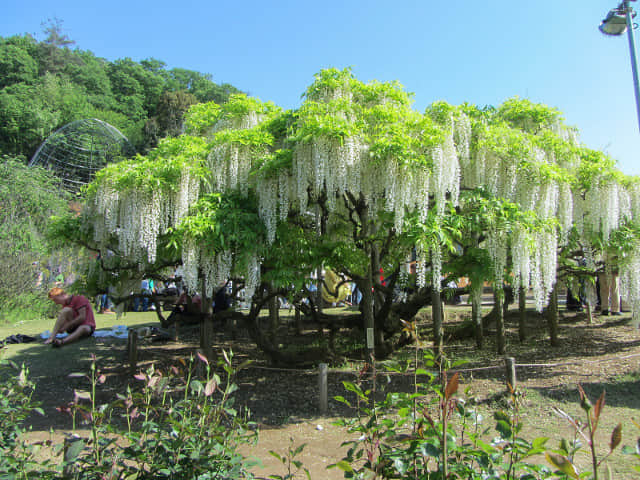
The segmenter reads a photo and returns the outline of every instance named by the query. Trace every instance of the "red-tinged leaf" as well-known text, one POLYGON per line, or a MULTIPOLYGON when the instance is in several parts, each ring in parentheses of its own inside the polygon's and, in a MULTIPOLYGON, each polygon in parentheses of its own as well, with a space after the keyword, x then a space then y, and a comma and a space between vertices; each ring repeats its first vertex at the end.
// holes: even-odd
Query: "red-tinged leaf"
POLYGON ((80 400, 85 400, 89 401, 91 400, 91 396, 89 392, 78 390, 74 390, 74 402, 76 402, 76 403, 80 400))
POLYGON ((213 394, 215 391, 217 387, 217 381, 214 379, 210 379, 207 383, 204 390, 205 396, 209 396, 213 394))
POLYGON ((209 363, 208 359, 200 352, 197 352, 197 357, 204 363, 208 365, 209 363))
POLYGON ((581 408, 586 412, 590 412, 592 405, 590 400, 584 391, 580 384, 578 384, 578 389, 581 401, 581 408))
POLYGON ((580 400, 583 401, 586 397, 586 395, 581 385, 579 383, 577 386, 580 397, 580 400))
POLYGON ((93 419, 92 413, 89 411, 80 410, 79 412, 81 416, 84 420, 86 422, 91 422, 93 419))
POLYGON ((145 381, 146 381, 146 375, 142 373, 141 373, 134 375, 134 378, 138 380, 145 381))
POLYGON ((456 372, 447 383, 444 394, 446 400, 449 400, 453 394, 454 395, 457 392, 459 384, 459 372, 456 372))
POLYGON ((173 366, 172 366, 170 370, 171 372, 172 373, 177 376, 179 375, 179 371, 177 367, 173 366))
POLYGON ((611 438, 609 446, 610 446, 610 451, 612 451, 621 443, 622 437, 621 433, 622 429, 622 426, 620 422, 614 429, 612 432, 611 438))
POLYGON ((605 402, 605 391, 603 390, 602 394, 601 394, 596 403, 593 414, 596 421, 597 422, 604 406, 605 402))
POLYGON ((577 470, 570 460, 565 457, 565 456, 549 452, 545 454, 547 460, 552 466, 556 468, 563 473, 574 479, 579 479, 579 474, 577 470))
POLYGON ((97 382, 101 384, 104 384, 106 381, 106 376, 103 374, 97 378, 97 382))
POLYGON ((161 377, 159 376, 155 376, 151 378, 150 379, 148 383, 148 387, 153 389, 154 388, 157 386, 159 381, 161 377))

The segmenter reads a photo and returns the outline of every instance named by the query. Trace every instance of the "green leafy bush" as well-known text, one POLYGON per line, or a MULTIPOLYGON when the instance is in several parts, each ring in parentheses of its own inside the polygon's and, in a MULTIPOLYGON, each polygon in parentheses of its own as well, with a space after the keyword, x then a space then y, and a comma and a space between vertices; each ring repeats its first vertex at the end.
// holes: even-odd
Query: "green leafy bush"
MULTIPOLYGON (((520 394, 511 391, 508 411, 495 412, 496 435, 490 443, 486 440, 491 429, 484 426, 484 417, 458 394, 458 373, 448 376, 449 364, 444 359, 434 357, 433 353, 426 352, 414 371, 414 391, 410 393, 390 392, 381 401, 374 401, 373 392, 362 387, 362 382, 344 382, 345 387, 355 398, 355 405, 343 396, 336 399, 357 408, 358 415, 352 419, 343 419, 337 424, 345 426, 350 433, 358 434, 359 438, 342 444, 349 447, 347 455, 333 466, 343 470, 345 478, 356 479, 382 478, 425 479, 463 478, 468 479, 525 479, 550 478, 553 473, 545 466, 529 463, 525 459, 545 452, 546 437, 528 441, 519 435, 522 425, 519 409, 520 394)), ((401 365, 387 364, 387 369, 392 373, 408 374, 409 364, 401 365)))
POLYGON ((235 408, 233 394, 237 387, 232 381, 237 369, 232 366, 232 354, 224 352, 215 370, 203 355, 199 355, 199 362, 193 360, 163 373, 153 367, 135 377, 144 384, 140 390, 129 389, 109 405, 96 404, 96 388, 107 380, 97 367, 95 357, 89 374, 77 373, 72 377, 87 377, 91 391, 76 390, 73 401, 58 409, 73 416, 73 432, 62 445, 55 445, 50 452, 54 457, 62 454, 62 462, 54 468, 49 460, 37 462, 33 459, 38 446, 29 444, 20 439, 25 430, 20 425, 35 408, 30 401, 33 386, 27 379, 27 371, 23 368, 17 378, 5 382, 0 389, 0 440, 0 478, 60 478, 61 473, 65 478, 82 479, 155 479, 159 478, 212 479, 253 478, 248 469, 256 463, 246 459, 237 451, 240 445, 257 441, 257 432, 244 414, 235 408), (89 436, 84 438, 74 433, 78 419, 89 424, 89 436), (204 370, 204 380, 197 379, 193 373, 198 370, 204 370))
MULTIPOLYGON (((162 372, 153 366, 137 375, 141 388, 129 388, 112 403, 105 405, 96 404, 96 389, 107 380, 93 360, 89 374, 79 373, 70 376, 88 378, 89 391, 76 390, 73 401, 59 409, 73 415, 73 432, 61 446, 25 442, 23 422, 32 414, 43 412, 31 401, 34 387, 25 368, 6 362, 0 364, 0 478, 147 479, 163 478, 198 479, 252 479, 250 468, 261 462, 247 459, 239 453, 239 446, 257 441, 257 430, 234 405, 233 392, 237 389, 232 377, 247 363, 234 367, 232 354, 224 352, 215 369, 203 355, 162 372), (76 420, 89 423, 89 435, 85 438, 75 434, 76 420), (49 455, 38 454, 45 447, 49 455)), ((604 393, 594 406, 580 387, 581 406, 588 417, 584 424, 561 411, 555 411, 576 429, 573 441, 562 440, 556 450, 548 450, 546 437, 529 440, 522 436, 525 415, 521 413, 523 394, 511 388, 504 403, 507 408, 493 412, 494 427, 488 427, 481 413, 459 393, 459 373, 448 374, 456 365, 427 351, 421 357, 416 349, 415 365, 386 363, 386 374, 414 374, 414 392, 379 392, 365 387, 369 370, 363 368, 357 381, 344 383, 347 394, 336 399, 355 409, 357 415, 336 422, 358 438, 344 442, 348 454, 328 468, 340 468, 347 479, 406 479, 529 480, 553 478, 597 479, 600 468, 622 441, 622 425, 614 427, 606 455, 598 456, 594 435, 604 407, 604 393), (580 471, 575 454, 586 445, 591 455, 593 469, 580 471), (535 461, 544 453, 555 471, 535 461)), ((286 453, 268 452, 285 467, 285 475, 269 475, 274 480, 293 479, 303 475, 310 480, 310 472, 298 458, 307 444, 295 445, 292 439, 286 453)), ((638 445, 623 448, 623 452, 640 458, 638 445)))
POLYGON ((28 371, 25 366, 19 367, 12 362, 2 361, 0 365, 0 434, 0 478, 25 479, 36 477, 41 479, 54 478, 55 470, 50 460, 39 458, 38 454, 43 445, 38 443, 30 443, 24 440, 24 434, 28 431, 23 425, 28 416, 34 414, 43 414, 42 410, 31 400, 35 387, 28 377, 28 371))

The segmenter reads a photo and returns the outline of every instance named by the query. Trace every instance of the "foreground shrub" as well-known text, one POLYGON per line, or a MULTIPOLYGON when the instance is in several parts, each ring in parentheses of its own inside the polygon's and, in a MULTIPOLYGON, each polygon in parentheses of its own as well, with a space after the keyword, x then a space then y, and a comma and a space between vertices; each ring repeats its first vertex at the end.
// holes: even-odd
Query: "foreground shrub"
MULTIPOLYGON (((381 401, 373 401, 371 390, 362 389, 362 382, 345 382, 345 388, 355 395, 357 418, 338 421, 350 431, 359 435, 359 439, 342 444, 349 447, 347 455, 333 466, 343 470, 345 478, 356 479, 438 479, 453 478, 476 479, 526 479, 549 478, 552 474, 546 466, 527 463, 526 458, 544 453, 547 438, 539 438, 529 441, 521 437, 520 396, 515 390, 511 392, 508 411, 499 411, 494 414, 496 435, 489 444, 486 440, 490 429, 483 426, 484 420, 475 408, 468 405, 458 394, 458 374, 448 375, 446 361, 434 358, 432 352, 426 352, 422 359, 422 366, 414 369, 414 392, 408 393, 389 392, 381 401)), ((394 373, 408 374, 409 365, 388 365, 387 369, 394 373)), ((342 396, 337 399, 351 406, 355 406, 342 396)))
MULTIPOLYGON (((232 366, 232 354, 224 352, 215 370, 203 356, 163 373, 153 367, 135 377, 143 384, 141 389, 129 389, 109 405, 96 404, 96 390, 107 378, 99 372, 94 358, 88 378, 89 391, 76 390, 73 401, 59 408, 73 417, 73 432, 62 445, 53 446, 48 453, 54 458, 62 452, 62 461, 57 465, 48 460, 34 461, 38 446, 30 445, 22 440, 24 420, 37 409, 30 401, 34 385, 27 380, 27 371, 23 368, 17 377, 5 382, 0 389, 0 478, 60 478, 85 479, 220 479, 253 478, 248 469, 257 463, 246 459, 237 451, 240 445, 255 442, 258 434, 245 415, 235 408, 232 394, 238 387, 232 382, 237 369, 232 366), (90 433, 86 439, 76 434, 76 426, 79 421, 88 424, 90 433), (194 377, 194 370, 201 370, 204 377, 202 381, 194 377)), ((79 373, 72 377, 86 376, 79 373)))
MULTIPOLYGON (((25 443, 23 425, 30 415, 41 412, 31 400, 34 386, 28 379, 28 370, 6 363, 0 364, 3 381, 0 385, 0 479, 58 478, 87 479, 253 479, 249 469, 260 462, 247 460, 237 451, 241 445, 254 443, 258 438, 254 426, 234 406, 234 375, 244 364, 234 368, 232 354, 224 352, 215 369, 202 355, 162 372, 153 367, 135 376, 142 388, 130 388, 107 406, 96 404, 96 391, 106 380, 93 360, 89 375, 71 374, 88 378, 89 391, 76 390, 73 401, 59 409, 73 417, 73 432, 62 445, 25 443), (89 433, 86 438, 76 435, 76 422, 89 424, 89 433), (39 455, 41 447, 46 447, 48 455, 39 455)), ((562 440, 556 450, 548 450, 546 437, 529 440, 522 436, 521 393, 512 389, 507 396, 504 410, 495 411, 493 428, 485 426, 486 421, 474 406, 459 394, 458 373, 448 374, 454 366, 428 352, 414 364, 414 392, 388 392, 383 396, 364 387, 366 370, 362 371, 358 381, 344 383, 351 397, 336 397, 356 410, 356 416, 337 422, 358 437, 343 444, 349 447, 346 456, 329 468, 340 468, 347 479, 406 479, 529 480, 553 478, 596 479, 602 464, 622 441, 622 428, 619 424, 612 432, 606 455, 600 457, 593 438, 604 407, 604 393, 593 406, 580 386, 581 405, 586 414, 586 422, 582 422, 557 409, 557 413, 572 424, 575 435, 571 441, 562 440), (586 445, 592 461, 590 470, 576 464, 576 453, 586 445), (554 470, 533 462, 532 456, 543 453, 554 470)), ((269 451, 286 469, 285 475, 269 475, 275 480, 291 479, 311 475, 297 457, 306 445, 295 446, 292 440, 287 452, 269 451)), ((388 373, 410 373, 408 364, 386 364, 388 373)), ((640 459, 640 440, 635 447, 625 447, 623 451, 640 459)))
POLYGON ((40 479, 55 478, 55 468, 51 461, 46 459, 41 459, 38 455, 43 445, 38 443, 34 444, 24 441, 24 435, 27 430, 23 427, 24 421, 31 415, 44 413, 32 400, 34 385, 28 378, 28 370, 23 366, 19 367, 12 362, 2 361, 0 365, 0 478, 24 479, 37 477, 40 479))
POLYGON ((75 447, 76 455, 68 455, 65 461, 68 468, 72 466, 76 478, 116 478, 154 479, 159 478, 210 479, 251 478, 248 468, 252 465, 237 451, 240 444, 256 442, 257 434, 248 420, 234 406, 233 392, 238 388, 232 381, 237 370, 232 367, 232 354, 224 352, 215 372, 204 356, 199 355, 199 367, 193 360, 163 373, 152 367, 134 377, 143 383, 142 389, 135 392, 130 388, 111 405, 97 408, 93 403, 96 385, 105 380, 93 367, 91 381, 94 390, 90 393, 91 410, 77 402, 69 410, 74 414, 79 411, 84 418, 88 417, 92 426, 92 438, 75 447), (205 381, 195 380, 193 373, 197 366, 205 372, 205 381), (113 427, 118 417, 127 426, 123 429, 113 427))
POLYGON ((607 453, 603 456, 598 456, 595 435, 605 403, 605 393, 604 390, 594 405, 579 384, 578 389, 581 401, 580 405, 585 413, 586 423, 574 418, 559 408, 554 408, 555 412, 562 418, 568 421, 574 432, 573 438, 569 441, 563 438, 557 450, 546 453, 547 461, 569 478, 577 479, 589 477, 597 480, 600 468, 622 441, 622 424, 618 424, 613 430, 611 434, 607 453), (574 456, 581 449, 584 444, 589 450, 591 461, 591 471, 587 470, 581 473, 574 456))

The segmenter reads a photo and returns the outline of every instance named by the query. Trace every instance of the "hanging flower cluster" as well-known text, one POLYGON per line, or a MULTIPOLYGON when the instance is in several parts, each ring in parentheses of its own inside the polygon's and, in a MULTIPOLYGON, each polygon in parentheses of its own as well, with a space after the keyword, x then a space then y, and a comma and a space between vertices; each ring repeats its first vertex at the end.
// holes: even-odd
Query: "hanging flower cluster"
POLYGON ((610 233, 617 228, 626 219, 631 219, 631 198, 628 191, 621 186, 616 182, 604 180, 596 183, 593 187, 584 193, 584 199, 581 203, 582 220, 589 230, 601 232, 605 241, 608 240, 610 233))
MULTIPOLYGON (((188 114, 187 125, 207 134, 209 141, 210 152, 207 159, 208 178, 206 192, 239 192, 246 197, 252 188, 256 188, 261 206, 260 211, 261 217, 267 228, 268 238, 272 241, 275 236, 276 222, 274 212, 278 211, 272 205, 277 205, 277 184, 267 181, 256 182, 251 179, 252 172, 259 166, 261 158, 268 154, 274 138, 265 126, 281 110, 270 103, 264 103, 244 95, 232 95, 227 103, 221 106, 208 103, 210 111, 205 107, 198 107, 188 114)), ((208 248, 199 250, 194 258, 197 264, 202 265, 202 274, 209 293, 225 279, 229 277, 233 268, 234 252, 226 249, 218 250, 208 248)), ((259 268, 255 269, 255 261, 250 261, 245 274, 246 279, 252 278, 254 289, 259 281, 259 268)), ((183 255, 183 263, 193 260, 183 255)))
MULTIPOLYGON (((329 70, 316 77, 316 82, 308 89, 306 101, 298 113, 298 121, 293 137, 293 167, 295 194, 299 210, 304 212, 310 200, 314 201, 323 195, 330 213, 339 209, 343 198, 358 200, 362 198, 373 212, 383 209, 393 214, 393 227, 398 234, 402 233, 406 213, 417 211, 421 222, 427 218, 430 202, 430 193, 434 195, 438 213, 443 216, 447 200, 456 205, 459 196, 460 174, 458 150, 467 158, 470 150, 471 129, 469 119, 462 113, 445 104, 439 109, 432 109, 429 115, 419 115, 411 109, 408 96, 397 83, 386 84, 375 82, 364 84, 354 79, 350 72, 329 70)), ((440 255, 432 255, 433 269, 440 272, 440 255)))
POLYGON ((222 251, 213 255, 203 255, 201 251, 201 259, 199 263, 204 277, 205 289, 204 294, 212 298, 217 290, 222 285, 231 277, 233 262, 233 253, 230 251, 222 251))
MULTIPOLYGON (((91 215, 95 240, 104 246, 115 240, 122 253, 144 264, 156 262, 158 238, 194 214, 190 209, 198 199, 213 193, 257 199, 257 213, 265 231, 259 234, 271 246, 277 239, 279 225, 293 215, 314 216, 319 229, 321 210, 336 226, 345 216, 347 207, 365 201, 373 219, 389 219, 388 227, 399 236, 407 231, 407 218, 425 225, 429 216, 443 219, 450 211, 447 206, 459 207, 460 190, 482 189, 494 198, 515 205, 519 211, 531 214, 488 225, 484 245, 491 258, 495 284, 502 284, 506 271, 512 272, 517 286, 532 289, 537 308, 543 308, 557 279, 557 252, 566 245, 573 231, 584 237, 599 236, 605 242, 626 222, 637 222, 640 216, 640 186, 618 174, 605 156, 580 147, 575 129, 564 126, 557 110, 514 97, 493 110, 435 102, 422 115, 411 108, 411 98, 398 83, 359 82, 349 70, 328 69, 320 72, 306 92, 302 106, 293 114, 245 95, 233 95, 225 105, 205 104, 192 107, 185 121, 188 136, 164 141, 146 157, 107 167, 90 187, 91 215)), ((212 228, 206 234, 186 236, 181 246, 187 287, 195 290, 204 278, 207 295, 241 264, 248 297, 260 283, 261 258, 266 254, 255 245, 227 240, 228 234, 212 228)), ((438 288, 446 251, 440 235, 426 234, 417 249, 418 285, 430 281, 438 288), (426 264, 431 263, 430 280, 426 274, 426 264)), ((634 302, 640 298, 640 287, 631 269, 639 261, 631 255, 620 268, 625 272, 625 294, 634 302)))
POLYGON ((200 166, 205 154, 205 144, 201 139, 185 137, 180 139, 167 139, 161 144, 154 154, 146 158, 140 157, 130 161, 110 165, 99 173, 96 180, 89 188, 89 209, 87 213, 93 220, 94 240, 106 249, 114 237, 122 254, 130 258, 138 259, 141 267, 146 263, 153 264, 156 260, 158 238, 170 228, 177 226, 187 214, 189 207, 198 199, 200 186, 200 166))

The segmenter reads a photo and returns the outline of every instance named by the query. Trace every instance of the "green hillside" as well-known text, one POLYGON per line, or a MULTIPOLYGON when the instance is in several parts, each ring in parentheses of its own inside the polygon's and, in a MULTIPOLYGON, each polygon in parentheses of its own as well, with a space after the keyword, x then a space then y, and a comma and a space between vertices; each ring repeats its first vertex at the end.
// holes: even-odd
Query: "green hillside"
POLYGON ((80 49, 63 31, 60 21, 56 19, 46 24, 43 32, 44 40, 39 41, 29 34, 0 37, 0 154, 29 160, 45 138, 67 123, 84 118, 96 118, 107 122, 119 129, 130 141, 139 153, 143 153, 155 146, 160 138, 181 134, 183 114, 190 105, 201 102, 224 103, 231 93, 240 92, 234 86, 227 84, 215 84, 211 75, 182 68, 168 69, 163 61, 151 58, 138 62, 126 57, 112 61, 98 57, 90 51, 80 49))

